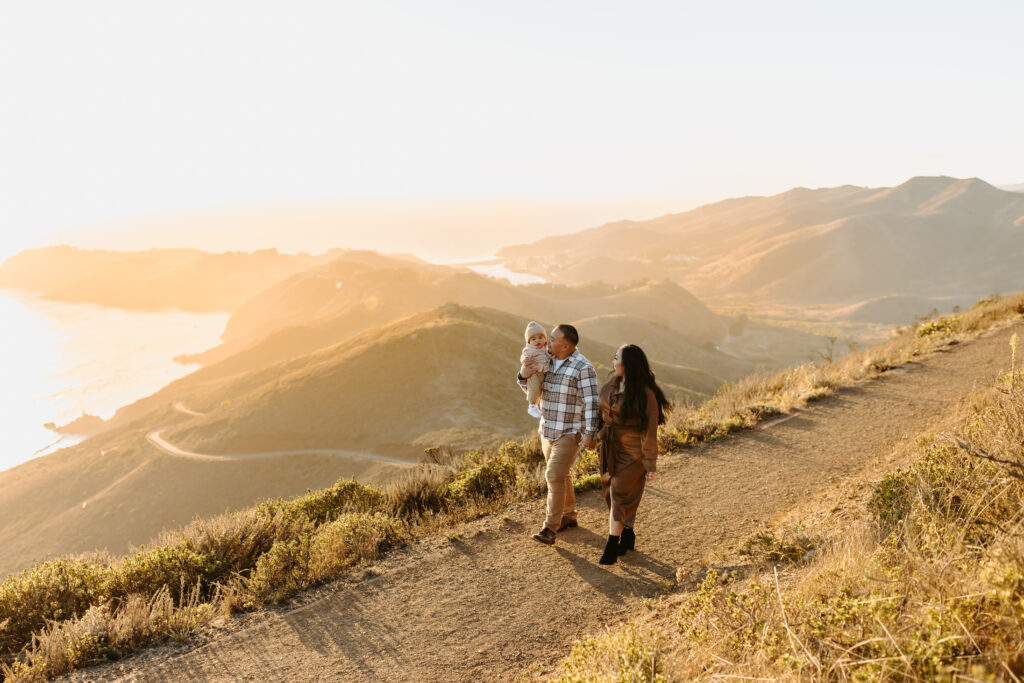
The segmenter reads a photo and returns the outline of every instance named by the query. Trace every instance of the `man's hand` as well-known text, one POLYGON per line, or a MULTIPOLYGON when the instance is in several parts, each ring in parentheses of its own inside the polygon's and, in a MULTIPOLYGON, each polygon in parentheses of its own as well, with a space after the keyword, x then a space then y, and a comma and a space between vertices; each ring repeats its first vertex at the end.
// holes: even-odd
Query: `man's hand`
POLYGON ((596 448, 597 442, 593 439, 588 437, 584 437, 581 443, 582 447, 587 449, 596 448))
POLYGON ((521 376, 526 379, 535 374, 538 370, 538 366, 537 362, 532 359, 528 359, 524 364, 524 372, 521 373, 521 376))

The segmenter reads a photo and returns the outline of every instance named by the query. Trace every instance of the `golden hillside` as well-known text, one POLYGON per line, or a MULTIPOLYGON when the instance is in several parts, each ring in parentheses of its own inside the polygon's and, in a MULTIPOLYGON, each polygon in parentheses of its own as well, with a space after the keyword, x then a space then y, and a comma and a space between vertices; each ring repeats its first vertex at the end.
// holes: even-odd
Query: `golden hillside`
MULTIPOLYGON (((621 221, 570 236, 555 237, 502 250, 507 266, 563 282, 576 281, 586 272, 604 272, 610 281, 623 282, 638 277, 671 277, 706 301, 746 299, 853 305, 878 297, 900 296, 926 298, 902 302, 918 315, 953 296, 962 304, 994 292, 1020 289, 1024 284, 1024 272, 1017 265, 1024 257, 1024 196, 996 188, 976 178, 960 179, 944 177, 915 177, 894 188, 837 187, 817 189, 797 188, 774 196, 731 199, 644 222, 621 221)), ((894 311, 882 305, 877 322, 891 321, 894 311)), ((859 310, 858 316, 871 315, 871 311, 859 310)))
MULTIPOLYGON (((0 473, 0 577, 28 566, 34 562, 59 555, 106 549, 114 553, 127 552, 130 546, 146 543, 160 530, 180 527, 197 516, 208 516, 249 505, 266 498, 298 495, 310 488, 329 486, 342 475, 358 477, 360 481, 381 483, 394 477, 396 467, 383 463, 325 455, 292 455, 269 458, 211 462, 168 456, 146 441, 147 424, 142 421, 129 428, 103 433, 82 443, 30 461, 0 473)), ((169 406, 165 412, 150 416, 155 422, 175 419, 169 406)))
MULTIPOLYGON (((417 314, 372 329, 333 346, 253 372, 230 378, 210 388, 199 388, 185 399, 192 409, 202 413, 166 432, 169 441, 198 451, 216 453, 244 452, 284 448, 348 448, 415 458, 422 449, 409 446, 431 431, 461 429, 503 436, 519 435, 536 427, 536 421, 526 415, 523 394, 514 381, 526 318, 486 308, 469 308, 452 304, 417 314)), ((723 381, 701 370, 655 360, 656 371, 667 390, 698 401, 712 394, 723 381)), ((610 372, 614 347, 588 337, 588 329, 582 326, 580 349, 596 367, 602 379, 610 372)))
POLYGON ((224 344, 186 360, 210 364, 262 344, 257 354, 278 361, 338 341, 371 327, 416 312, 451 303, 492 308, 534 319, 565 321, 609 314, 633 314, 669 327, 695 343, 718 342, 725 338, 727 324, 685 289, 672 282, 647 282, 647 278, 620 287, 595 282, 585 285, 540 285, 518 286, 460 268, 407 262, 376 254, 373 261, 363 257, 373 252, 352 252, 329 263, 292 276, 248 300, 234 311, 223 333, 224 344))

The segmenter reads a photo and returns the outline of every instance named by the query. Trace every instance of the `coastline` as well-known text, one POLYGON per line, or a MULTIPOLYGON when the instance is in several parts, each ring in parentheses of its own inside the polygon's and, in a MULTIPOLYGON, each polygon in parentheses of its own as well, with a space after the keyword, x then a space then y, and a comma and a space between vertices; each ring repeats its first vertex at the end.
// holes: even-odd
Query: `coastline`
POLYGON ((0 321, 6 333, 0 343, 0 355, 18 361, 0 364, 0 383, 20 390, 0 396, 0 425, 4 427, 6 447, 0 455, 0 472, 76 444, 103 429, 102 420, 111 418, 118 408, 151 394, 199 367, 177 363, 172 359, 182 353, 197 352, 216 344, 228 317, 226 313, 211 314, 174 311, 152 312, 129 311, 94 304, 51 301, 29 291, 5 287, 0 289, 0 321))

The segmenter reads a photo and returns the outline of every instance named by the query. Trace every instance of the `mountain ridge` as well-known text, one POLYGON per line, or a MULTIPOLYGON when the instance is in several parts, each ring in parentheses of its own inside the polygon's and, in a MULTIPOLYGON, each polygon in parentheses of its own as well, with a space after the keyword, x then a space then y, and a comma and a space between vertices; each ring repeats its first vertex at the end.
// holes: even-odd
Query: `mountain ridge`
POLYGON ((849 185, 820 189, 795 188, 777 195, 727 200, 647 221, 609 224, 573 235, 554 237, 527 245, 513 245, 499 252, 508 267, 553 279, 583 281, 587 272, 613 273, 612 283, 644 273, 653 278, 668 277, 710 304, 734 300, 824 303, 847 306, 869 299, 899 294, 923 297, 978 296, 1024 287, 1024 273, 1013 265, 1024 253, 1024 196, 997 188, 978 178, 959 179, 947 176, 916 176, 893 188, 866 188, 849 185))

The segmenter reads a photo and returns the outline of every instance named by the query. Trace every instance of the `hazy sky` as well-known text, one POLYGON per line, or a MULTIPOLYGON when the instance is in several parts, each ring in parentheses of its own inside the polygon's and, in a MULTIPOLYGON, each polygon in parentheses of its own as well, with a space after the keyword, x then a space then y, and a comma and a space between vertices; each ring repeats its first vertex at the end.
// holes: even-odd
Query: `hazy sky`
MULTIPOLYGON (((777 193, 793 186, 894 185, 914 175, 978 176, 996 184, 1024 182, 1024 39, 1024 2, 759 2, 447 1, 131 2, 31 1, 0 4, 0 258, 24 247, 64 241, 95 246, 189 244, 206 248, 318 249, 323 240, 341 246, 360 230, 355 220, 312 237, 286 220, 254 237, 241 220, 220 229, 206 221, 178 225, 143 217, 276 206, 331 205, 340 217, 351 199, 386 211, 392 198, 406 198, 400 213, 425 200, 439 207, 457 197, 492 198, 490 206, 520 206, 523 226, 499 228, 478 217, 468 222, 493 233, 480 244, 509 243, 544 232, 577 229, 592 217, 571 211, 594 196, 593 220, 653 215, 728 196, 777 193), (545 220, 537 198, 572 198, 558 219, 545 220)), ((448 219, 436 216, 426 224, 443 242, 448 219)))

